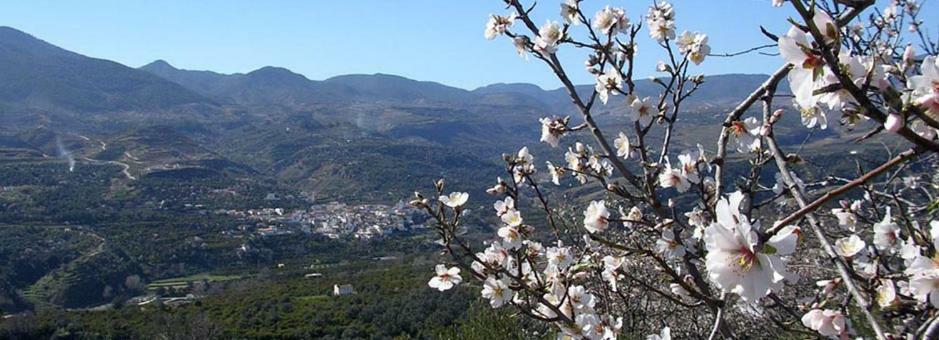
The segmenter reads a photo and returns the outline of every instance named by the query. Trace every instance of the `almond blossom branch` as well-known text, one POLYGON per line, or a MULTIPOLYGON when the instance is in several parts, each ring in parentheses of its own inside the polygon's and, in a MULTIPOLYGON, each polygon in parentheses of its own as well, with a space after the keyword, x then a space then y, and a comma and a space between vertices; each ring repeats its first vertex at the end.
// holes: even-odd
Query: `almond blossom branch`
MULTIPOLYGON (((817 221, 811 212, 806 215, 810 228, 821 244, 824 251, 828 257, 835 265, 846 287, 877 336, 881 340, 887 340, 883 328, 871 311, 871 306, 867 299, 859 290, 855 284, 850 270, 835 251, 831 243, 822 230, 821 224, 817 221)), ((787 162, 774 137, 770 125, 770 131, 765 139, 770 150, 773 155, 782 178, 786 184, 792 196, 803 210, 807 205, 800 188, 788 168, 787 162)), ((771 94, 764 101, 764 116, 769 117, 771 94)))
MULTIPOLYGON (((864 114, 882 125, 887 121, 887 115, 882 112, 871 100, 864 91, 860 88, 838 67, 834 67, 831 65, 839 65, 839 61, 836 55, 833 54, 832 48, 826 46, 819 49, 822 56, 830 71, 835 75, 842 86, 858 103, 865 110, 864 114)), ((824 42, 826 39, 814 22, 812 13, 799 1, 790 1, 805 22, 810 34, 819 42, 824 42)), ((905 126, 902 126, 897 133, 916 145, 926 148, 934 152, 939 152, 939 144, 933 142, 924 138, 905 126)))
POLYGON ((716 198, 721 197, 723 184, 723 175, 726 164, 726 150, 727 142, 729 137, 731 124, 739 119, 749 108, 766 94, 768 89, 774 88, 788 73, 793 66, 787 64, 781 67, 776 71, 760 86, 755 90, 742 102, 733 110, 729 112, 723 123, 717 146, 717 153, 712 162, 715 166, 714 175, 716 192, 714 196, 716 198))

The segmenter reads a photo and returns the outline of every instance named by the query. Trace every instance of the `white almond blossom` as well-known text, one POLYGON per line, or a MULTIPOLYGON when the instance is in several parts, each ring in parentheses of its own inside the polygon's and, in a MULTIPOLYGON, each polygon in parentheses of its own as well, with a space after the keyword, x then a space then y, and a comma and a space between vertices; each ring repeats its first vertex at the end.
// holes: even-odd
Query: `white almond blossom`
POLYGON ((516 159, 520 164, 524 164, 531 163, 534 159, 533 155, 531 155, 528 148, 527 147, 523 147, 517 152, 516 159))
POLYGON ((934 116, 939 116, 939 59, 935 56, 926 56, 920 66, 920 75, 914 76, 909 78, 907 86, 913 90, 914 103, 930 113, 934 116))
POLYGON ((627 97, 627 102, 629 102, 631 119, 639 122, 641 126, 647 126, 658 113, 658 111, 654 108, 654 104, 651 97, 646 97, 641 99, 636 97, 631 100, 627 97))
POLYGON ((824 309, 826 310, 814 309, 804 315, 801 320, 804 326, 816 331, 823 336, 834 338, 840 338, 846 331, 846 322, 843 314, 839 311, 824 309))
POLYGON ((486 25, 484 35, 486 39, 490 40, 494 39, 497 35, 505 34, 515 21, 517 17, 517 13, 513 13, 507 16, 494 15, 490 15, 490 18, 486 25))
POLYGON ((593 172, 598 176, 607 177, 612 175, 613 167, 609 160, 605 158, 602 158, 597 155, 591 155, 588 159, 588 165, 593 172))
POLYGON ((693 210, 684 214, 688 219, 688 224, 695 228, 691 237, 696 240, 701 240, 704 236, 704 232, 705 228, 709 225, 709 220, 704 210, 702 210, 698 207, 694 207, 693 210))
POLYGON ((561 27, 557 22, 549 21, 540 27, 538 34, 534 42, 535 47, 534 48, 544 56, 547 57, 553 54, 557 51, 557 44, 562 39, 564 34, 561 29, 561 27))
POLYGON ((500 228, 497 232, 498 236, 502 238, 502 245, 507 248, 512 249, 519 249, 522 244, 522 236, 517 226, 506 225, 500 228))
POLYGON ((518 36, 513 39, 513 45, 516 49, 516 53, 521 57, 527 60, 528 58, 528 45, 529 39, 524 36, 518 36))
POLYGON ((905 264, 908 265, 912 263, 915 259, 921 255, 922 247, 918 246, 913 238, 909 238, 900 246, 899 255, 903 260, 905 264))
POLYGON ((579 0, 566 0, 560 4, 560 10, 561 16, 566 24, 575 25, 575 26, 580 24, 580 19, 579 21, 578 14, 579 0))
POLYGON ((570 247, 549 247, 546 252, 546 256, 550 264, 557 267, 558 269, 563 270, 570 266, 574 259, 570 247))
POLYGON ((513 292, 509 287, 507 282, 503 279, 498 279, 490 275, 483 283, 483 288, 481 292, 482 297, 488 299, 491 307, 498 308, 504 305, 506 301, 511 300, 513 292))
POLYGON ((861 200, 855 200, 849 207, 845 202, 841 208, 836 208, 831 210, 832 214, 837 218, 839 226, 843 227, 853 232, 855 230, 858 220, 856 212, 860 209, 861 200))
POLYGON ((601 200, 602 201, 591 201, 587 209, 585 210, 583 223, 588 232, 593 233, 605 231, 609 224, 610 213, 605 204, 605 201, 601 200))
POLYGON ((743 153, 753 152, 761 149, 760 132, 762 126, 755 117, 749 117, 743 120, 737 120, 732 122, 728 129, 731 137, 734 139, 737 151, 743 153))
POLYGON ((446 291, 459 284, 462 280, 461 276, 459 274, 461 270, 457 267, 452 267, 448 269, 444 264, 438 264, 435 269, 436 275, 428 283, 429 286, 440 291, 446 291))
POLYGON ((690 183, 683 173, 681 168, 672 168, 670 164, 666 164, 658 178, 658 183, 660 187, 665 188, 673 187, 680 193, 686 192, 690 187, 690 183))
POLYGON ((880 282, 875 291, 875 298, 877 302, 880 307, 885 308, 890 307, 894 305, 898 302, 897 298, 897 294, 894 282, 889 279, 881 279, 880 282))
POLYGON ((696 184, 700 182, 700 179, 698 171, 698 163, 699 159, 698 155, 690 152, 686 152, 678 156, 679 161, 681 165, 680 167, 682 175, 691 183, 696 184))
POLYGON ((602 74, 598 75, 595 87, 595 91, 597 92, 600 99, 605 105, 608 102, 609 96, 617 94, 622 88, 622 78, 619 72, 615 69, 611 68, 602 74))
POLYGON ((615 318, 615 319, 609 316, 605 317, 600 317, 594 314, 587 313, 578 316, 578 325, 580 325, 582 330, 582 334, 586 339, 595 340, 615 340, 622 327, 622 317, 615 318))
POLYGON ((494 185, 494 186, 486 190, 487 194, 494 195, 498 195, 504 193, 507 187, 507 183, 500 178, 502 177, 498 177, 496 182, 498 183, 494 185))
POLYGON ((458 208, 463 206, 468 200, 469 194, 464 192, 453 192, 446 196, 439 196, 438 200, 442 203, 449 207, 454 208, 458 208))
POLYGON ((511 227, 517 227, 521 225, 523 220, 519 211, 514 209, 510 208, 505 211, 501 216, 501 220, 507 225, 511 227))
POLYGON ((628 159, 632 156, 632 149, 629 137, 620 131, 616 139, 614 139, 614 147, 617 153, 617 157, 628 159))
POLYGON ((786 34, 778 39, 780 54, 786 62, 793 65, 793 69, 787 75, 791 90, 795 98, 794 102, 803 115, 803 123, 811 128, 818 123, 823 123, 823 129, 827 124, 827 119, 820 121, 817 117, 814 121, 810 118, 816 115, 818 99, 814 92, 818 87, 815 81, 824 74, 824 60, 812 50, 807 38, 807 34, 796 26, 792 26, 786 34), (812 123, 810 127, 807 123, 812 123), (811 117, 806 118, 807 114, 811 117))
POLYGON ((569 148, 565 155, 565 160, 569 169, 573 171, 572 175, 582 184, 586 183, 588 178, 581 172, 585 171, 585 163, 582 158, 583 153, 575 150, 579 150, 583 149, 583 145, 579 142, 577 142, 574 148, 569 148))
POLYGON ((939 308, 939 291, 936 290, 939 288, 939 266, 934 259, 923 256, 917 256, 906 270, 906 275, 910 276, 909 287, 910 293, 918 300, 924 302, 928 302, 934 307, 939 308))
POLYGON ((623 9, 606 6, 605 8, 597 12, 593 21, 593 28, 604 34, 613 35, 626 32, 630 26, 630 21, 623 9))
POLYGON ((566 132, 566 127, 563 119, 556 118, 552 119, 548 118, 541 118, 540 120, 542 129, 541 130, 541 142, 545 142, 553 147, 557 147, 561 137, 566 132))
POLYGON ((670 3, 662 1, 653 4, 649 9, 647 17, 647 21, 649 28, 650 37, 659 42, 675 39, 676 34, 675 32, 674 9, 670 3))
POLYGON ((878 250, 892 250, 897 243, 900 233, 900 229, 898 225, 892 221, 891 209, 887 207, 885 216, 881 222, 875 223, 873 227, 874 231, 874 239, 873 243, 878 250))
POLYGON ((702 63, 707 55, 711 52, 710 46, 708 44, 708 38, 706 34, 695 32, 694 33, 686 31, 681 35, 676 42, 680 52, 696 65, 698 65, 702 63))
MULTIPOLYGON (((857 87, 862 88, 866 85, 870 85, 871 88, 880 89, 889 86, 885 73, 882 67, 874 62, 874 58, 867 56, 858 56, 852 55, 847 52, 843 52, 839 54, 839 69, 847 75, 857 87)), ((832 112, 841 112, 849 104, 856 103, 852 96, 845 88, 818 95, 818 102, 827 104, 828 109, 832 112)), ((838 79, 830 68, 824 68, 824 75, 822 79, 818 80, 817 88, 820 88, 839 83, 838 79)), ((853 120, 849 123, 855 123, 853 120)))
POLYGON ((514 210, 515 204, 513 197, 507 197, 503 200, 497 201, 493 204, 493 208, 495 209, 496 215, 500 217, 512 210, 514 210))
POLYGON ((684 257, 686 251, 684 246, 676 239, 674 231, 669 228, 667 228, 662 231, 661 237, 656 242, 656 252, 668 259, 678 259, 684 257))
POLYGON ((855 234, 852 234, 851 236, 843 238, 836 240, 835 245, 835 249, 836 253, 841 256, 847 258, 851 258, 855 257, 863 252, 866 246, 866 242, 859 237, 855 234))
POLYGON ((826 111, 817 106, 817 97, 813 97, 814 103, 812 106, 806 106, 804 107, 798 104, 795 106, 800 110, 801 116, 801 120, 804 126, 808 128, 813 128, 817 126, 821 130, 827 129, 829 117, 826 111))
POLYGON ((626 261, 624 257, 616 257, 608 255, 602 259, 603 265, 602 278, 608 282, 611 286, 611 288, 614 292, 617 291, 617 285, 619 274, 616 272, 624 265, 626 261))
POLYGON ((505 248, 501 242, 495 241, 489 245, 484 252, 478 253, 476 254, 479 259, 485 263, 482 263, 474 261, 472 266, 475 271, 481 273, 485 270, 487 265, 494 268, 500 268, 505 266, 506 262, 509 258, 509 250, 505 248))
POLYGON ((643 217, 643 216, 642 212, 640 208, 636 206, 633 206, 627 214, 623 214, 622 208, 621 207, 620 213, 624 216, 626 220, 631 221, 641 221, 643 217))
POLYGON ((584 286, 580 285, 568 287, 567 296, 572 306, 574 307, 575 311, 581 312, 586 311, 592 311, 595 305, 596 300, 593 294, 589 293, 584 286))
POLYGON ((546 163, 549 173, 550 174, 552 183, 556 185, 560 185, 560 179, 563 174, 564 170, 564 169, 553 165, 550 161, 546 162, 546 163))
POLYGON ((705 231, 705 244, 708 252, 706 256, 706 266, 709 278, 723 291, 736 294, 746 301, 756 301, 771 291, 780 287, 784 279, 793 277, 786 270, 786 266, 780 256, 791 254, 795 248, 799 233, 799 227, 789 226, 784 228, 763 244, 747 218, 739 213, 739 204, 743 199, 743 193, 735 192, 730 197, 719 200, 716 207, 717 221, 709 226, 705 231))

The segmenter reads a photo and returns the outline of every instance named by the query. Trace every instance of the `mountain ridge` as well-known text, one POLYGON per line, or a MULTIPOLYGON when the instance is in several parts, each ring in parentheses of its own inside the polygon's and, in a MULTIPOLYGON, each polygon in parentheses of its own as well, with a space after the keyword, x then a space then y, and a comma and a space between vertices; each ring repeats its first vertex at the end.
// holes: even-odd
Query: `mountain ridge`
POLYGON ((115 62, 86 56, 60 48, 26 33, 10 27, 0 27, 0 78, 5 80, 0 86, 0 105, 10 109, 37 109, 46 111, 67 113, 154 110, 162 110, 177 106, 194 104, 211 105, 211 101, 178 84, 115 62))

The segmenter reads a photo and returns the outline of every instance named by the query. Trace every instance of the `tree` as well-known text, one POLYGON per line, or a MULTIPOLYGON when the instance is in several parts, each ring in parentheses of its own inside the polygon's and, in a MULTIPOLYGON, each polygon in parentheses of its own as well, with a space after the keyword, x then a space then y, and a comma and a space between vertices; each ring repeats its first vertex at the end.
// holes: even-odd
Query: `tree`
POLYGON ((411 204, 424 209, 434 220, 443 245, 456 267, 439 264, 429 286, 444 291, 471 276, 482 283, 481 295, 495 308, 510 306, 520 314, 551 325, 565 335, 577 338, 615 338, 628 328, 632 335, 666 340, 672 333, 712 338, 811 336, 843 338, 854 335, 886 339, 890 336, 933 338, 939 336, 939 261, 939 222, 935 221, 939 116, 939 67, 936 44, 925 30, 919 1, 892 0, 885 9, 875 8, 875 1, 773 0, 774 7, 789 6, 796 15, 787 33, 764 33, 771 43, 742 53, 777 47, 783 64, 743 101, 725 115, 714 145, 676 153, 675 136, 683 127, 679 119, 689 99, 707 79, 691 70, 713 56, 706 34, 686 31, 677 35, 675 9, 667 2, 654 2, 642 20, 632 21, 624 9, 607 6, 590 19, 582 10, 580 0, 566 0, 561 6, 561 22, 534 23, 535 8, 516 0, 504 0, 511 14, 490 16, 484 37, 508 36, 520 55, 542 61, 563 84, 577 113, 578 124, 570 116, 541 118, 542 141, 556 149, 567 135, 591 135, 594 143, 576 142, 567 149, 561 166, 547 161, 548 176, 541 176, 528 147, 504 157, 508 181, 500 179, 488 192, 499 197, 494 206, 500 225, 495 239, 482 247, 463 238, 461 218, 469 201, 465 193, 446 193, 444 180, 436 181, 436 201, 417 193, 411 204), (813 153, 781 144, 775 130, 783 116, 797 114, 806 129, 826 129, 837 120, 847 129, 869 130, 855 139, 859 143, 892 142, 906 149, 881 155, 846 156, 858 169, 853 177, 808 174, 802 165, 813 153), (634 72, 647 65, 635 65, 637 35, 647 32, 666 57, 655 66, 657 94, 638 93, 634 72), (586 69, 597 78, 589 94, 574 85, 556 52, 562 47, 588 51, 586 69), (611 133, 594 118, 602 108, 616 111, 628 130, 611 133), (560 185, 572 176, 582 188, 559 195, 547 182, 560 185), (787 79, 793 104, 779 102, 778 86, 787 79), (709 318, 689 317, 701 312, 709 318))

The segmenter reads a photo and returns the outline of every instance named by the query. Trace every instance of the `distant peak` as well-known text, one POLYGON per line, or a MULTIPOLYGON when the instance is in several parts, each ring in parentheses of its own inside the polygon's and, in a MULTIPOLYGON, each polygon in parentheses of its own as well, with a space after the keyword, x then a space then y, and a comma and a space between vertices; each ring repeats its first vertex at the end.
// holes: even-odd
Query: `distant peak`
POLYGON ((24 32, 19 30, 12 27, 6 26, 0 26, 0 32, 11 33, 18 33, 24 35, 28 35, 28 34, 24 32))
POLYGON ((139 68, 144 69, 171 69, 175 70, 176 68, 164 60, 160 59, 159 59, 141 67, 139 68))
POLYGON ((289 82, 297 84, 310 82, 310 80, 304 76, 282 67, 266 66, 247 73, 246 76, 263 81, 280 83, 285 82, 289 82))
POLYGON ((250 75, 284 75, 295 76, 300 75, 288 69, 282 67, 270 66, 265 66, 256 70, 247 73, 250 75))
POLYGON ((506 90, 521 89, 541 91, 545 91, 544 89, 537 85, 529 83, 495 83, 483 86, 482 86, 474 90, 482 91, 487 90, 506 90))
POLYGON ((31 35, 27 33, 11 27, 7 26, 0 26, 0 38, 7 39, 15 38, 21 40, 39 40, 31 35))

